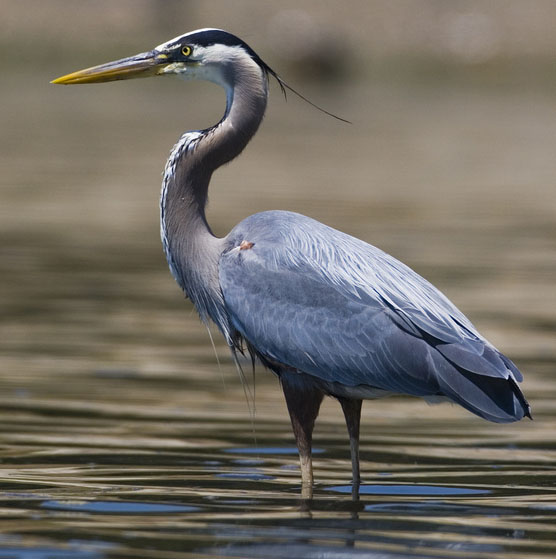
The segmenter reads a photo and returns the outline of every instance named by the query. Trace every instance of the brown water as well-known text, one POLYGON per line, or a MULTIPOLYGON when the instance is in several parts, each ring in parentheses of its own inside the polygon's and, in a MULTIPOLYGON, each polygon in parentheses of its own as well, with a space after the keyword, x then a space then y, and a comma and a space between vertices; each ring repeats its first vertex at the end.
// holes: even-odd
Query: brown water
POLYGON ((0 115, 1 208, 0 221, 1 334, 0 339, 0 558, 37 559, 57 558, 196 557, 553 558, 556 554, 556 344, 556 224, 555 96, 543 87, 483 87, 444 82, 438 84, 363 82, 311 92, 314 99, 355 122, 350 126, 334 122, 291 98, 286 105, 274 90, 268 117, 248 153, 214 178, 210 219, 221 234, 247 214, 274 207, 303 212, 383 247, 418 270, 444 290, 497 346, 512 357, 525 373, 524 387, 536 420, 505 426, 490 424, 448 405, 430 407, 416 399, 393 398, 363 405, 361 500, 351 500, 348 442, 338 405, 326 401, 315 432, 316 491, 311 502, 301 500, 297 457, 278 383, 269 373, 257 369, 255 387, 246 366, 251 395, 247 398, 226 350, 216 332, 217 360, 207 333, 174 284, 159 247, 157 203, 161 169, 171 144, 185 128, 204 127, 219 117, 223 96, 212 86, 153 80, 85 87, 48 87, 48 80, 72 66, 47 75, 21 76, 2 84, 3 111, 0 115))

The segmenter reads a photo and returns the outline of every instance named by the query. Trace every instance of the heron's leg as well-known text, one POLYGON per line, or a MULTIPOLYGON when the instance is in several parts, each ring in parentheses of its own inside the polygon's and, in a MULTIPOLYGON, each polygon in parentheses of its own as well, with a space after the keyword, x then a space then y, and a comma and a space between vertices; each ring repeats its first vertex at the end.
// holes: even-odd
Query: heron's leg
POLYGON ((345 418, 350 440, 350 445, 352 468, 352 475, 353 483, 358 485, 360 481, 359 448, 360 424, 362 401, 363 400, 339 397, 338 399, 342 407, 345 418))
POLYGON ((280 374, 280 380, 285 397, 300 458, 302 485, 312 485, 313 481, 312 460, 312 434, 315 422, 324 396, 323 392, 316 387, 302 375, 296 372, 286 371, 280 374))

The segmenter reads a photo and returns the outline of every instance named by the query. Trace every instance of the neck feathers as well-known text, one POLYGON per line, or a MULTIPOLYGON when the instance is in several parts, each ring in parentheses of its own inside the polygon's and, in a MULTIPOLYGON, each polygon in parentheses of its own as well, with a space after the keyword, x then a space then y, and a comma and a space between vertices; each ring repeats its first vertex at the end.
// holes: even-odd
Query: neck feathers
POLYGON ((161 238, 171 271, 181 287, 192 300, 203 319, 212 318, 224 333, 229 336, 226 315, 218 281, 218 262, 222 249, 220 240, 214 237, 206 220, 205 211, 209 181, 214 171, 240 154, 259 127, 266 109, 268 80, 265 71, 243 51, 237 51, 238 60, 232 59, 228 65, 215 65, 211 80, 224 85, 227 95, 227 104, 224 116, 218 124, 206 130, 185 133, 174 147, 167 162, 163 179, 161 199, 161 238))

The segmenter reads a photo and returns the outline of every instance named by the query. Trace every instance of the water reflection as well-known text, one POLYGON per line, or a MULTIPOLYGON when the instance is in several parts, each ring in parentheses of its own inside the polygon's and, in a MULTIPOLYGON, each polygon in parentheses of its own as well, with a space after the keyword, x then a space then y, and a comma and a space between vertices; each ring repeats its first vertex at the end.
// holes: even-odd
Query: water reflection
MULTIPOLYGON (((256 376, 256 412, 253 418, 225 346, 217 339, 218 364, 207 334, 169 276, 159 244, 157 202, 161 168, 169 147, 187 124, 206 126, 223 99, 207 91, 205 109, 184 107, 182 84, 169 85, 162 104, 160 84, 53 93, 45 86, 57 71, 2 84, 5 103, 18 109, 3 112, 0 242, 1 313, 0 358, 0 558, 35 559, 67 558, 337 557, 495 559, 504 557, 553 558, 556 554, 556 420, 554 279, 556 272, 554 209, 554 126, 556 110, 552 93, 468 89, 452 84, 357 84, 341 95, 356 126, 341 128, 274 96, 265 126, 244 158, 215 178, 210 219, 222 233, 247 214, 274 207, 301 211, 372 242, 400 257, 441 287, 525 373, 525 391, 534 408, 535 421, 503 426, 487 424, 450 406, 429 407, 413 399, 393 399, 364 404, 361 447, 362 482, 358 500, 351 497, 348 439, 338 406, 325 401, 315 432, 315 488, 311 499, 302 499, 297 458, 285 407, 276 380, 260 370, 256 376), (167 106, 181 106, 184 121, 168 122, 167 106), (20 91, 40 95, 40 107, 20 91)), ((329 100, 318 98, 323 105, 333 107, 338 91, 329 100)))
MULTIPOLYGON (((552 556, 556 515, 554 484, 554 443, 540 451, 521 445, 519 425, 499 431, 498 426, 475 420, 448 406, 429 408, 414 400, 380 401, 364 408, 362 451, 363 482, 357 501, 351 497, 349 454, 338 410, 327 401, 317 428, 316 483, 312 500, 302 500, 297 458, 290 444, 289 426, 278 388, 270 378, 260 377, 257 417, 252 425, 238 382, 207 393, 193 382, 168 377, 163 381, 156 375, 99 375, 94 372, 80 375, 73 393, 56 399, 42 395, 34 379, 12 379, 25 394, 15 401, 4 398, 2 411, 0 503, 4 534, 19 541, 5 541, 1 551, 19 557, 63 556, 76 549, 75 557, 201 557, 437 557, 500 557, 510 554, 531 557, 552 556), (415 409, 426 413, 416 414, 409 425, 405 417, 415 409)), ((233 379, 231 366, 223 364, 223 372, 233 379)))
MULTIPOLYGON (((417 400, 399 398, 364 404, 361 449, 362 482, 357 500, 351 496, 349 450, 339 407, 326 400, 315 432, 315 473, 317 482, 311 499, 303 499, 295 448, 278 384, 269 374, 256 374, 256 417, 250 417, 243 389, 225 352, 221 357, 221 368, 204 354, 210 351, 210 341, 167 340, 165 330, 150 335, 149 346, 177 347, 172 359, 185 357, 183 370, 164 367, 148 370, 102 368, 104 357, 92 359, 90 370, 59 361, 5 372, 2 377, 0 510, 3 518, 0 556, 24 558, 75 557, 79 558, 168 557, 359 557, 414 558, 418 557, 495 558, 507 556, 552 557, 555 549, 556 497, 554 423, 548 407, 541 407, 537 421, 503 427, 478 420, 453 406, 429 407, 417 400), (197 362, 187 361, 188 351, 204 356, 197 362)), ((551 384, 543 374, 543 365, 530 360, 525 369, 534 373, 533 401, 550 394, 551 384)), ((196 317, 178 313, 191 333, 200 328, 196 317)), ((167 311, 152 304, 154 319, 161 322, 167 311)), ((132 339, 144 327, 141 321, 131 323, 132 339)), ((130 342, 124 335, 111 348, 130 342)))
MULTIPOLYGON (((490 490, 485 490, 461 487, 430 486, 430 485, 385 485, 363 485, 359 487, 358 495, 405 495, 428 496, 445 496, 472 495, 489 494, 490 490)), ((328 490, 340 493, 352 493, 352 486, 337 486, 328 488, 328 490)))

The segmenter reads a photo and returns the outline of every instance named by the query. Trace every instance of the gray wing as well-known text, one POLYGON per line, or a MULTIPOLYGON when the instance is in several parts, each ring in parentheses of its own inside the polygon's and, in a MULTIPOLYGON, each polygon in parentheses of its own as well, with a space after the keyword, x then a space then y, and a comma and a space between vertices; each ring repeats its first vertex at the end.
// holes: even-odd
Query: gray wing
POLYGON ((528 409, 516 383, 522 377, 514 364, 483 339, 464 315, 428 282, 400 262, 372 246, 301 215, 288 212, 264 212, 244 220, 228 235, 229 249, 221 256, 219 272, 221 288, 232 324, 262 356, 295 368, 329 383, 338 383, 351 387, 364 385, 392 392, 423 396, 444 395, 486 419, 502 422, 520 419, 528 409))

